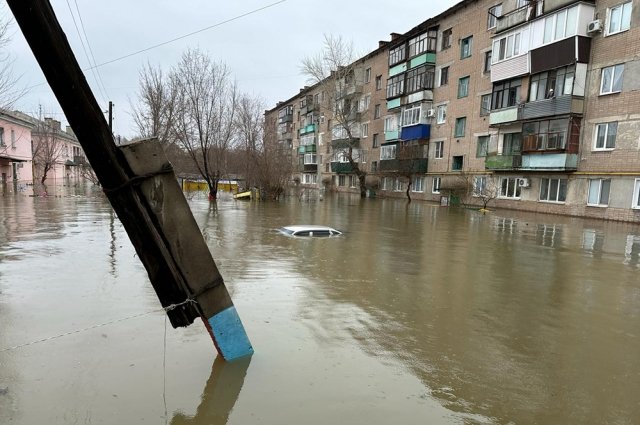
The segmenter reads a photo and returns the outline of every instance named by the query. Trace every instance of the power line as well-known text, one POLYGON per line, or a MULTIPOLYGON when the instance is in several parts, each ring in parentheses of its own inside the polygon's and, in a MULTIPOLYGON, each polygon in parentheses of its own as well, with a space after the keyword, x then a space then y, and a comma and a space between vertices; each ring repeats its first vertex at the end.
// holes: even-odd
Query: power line
MULTIPOLYGON (((74 1, 80 22, 80 25, 86 41, 94 65, 97 63, 89 41, 87 36, 82 18, 77 1, 78 0, 74 0, 74 1)), ((99 82, 108 98, 110 98, 109 94, 106 89, 103 82, 100 72, 96 69, 98 76, 99 82)))
MULTIPOLYGON (((91 67, 92 63, 88 53, 87 54, 87 49, 84 42, 71 7, 69 1, 70 0, 66 0, 75 28, 81 43, 82 48, 88 61, 91 67)), ((97 76, 97 72, 94 68, 90 68, 98 86, 98 90, 99 90, 102 97, 103 97, 103 101, 106 101, 106 95, 101 89, 99 80, 97 76)), ((88 44, 88 39, 87 42, 88 44)))
POLYGON ((226 20, 192 32, 172 39, 125 55, 96 65, 95 68, 99 67, 119 61, 136 55, 171 43, 191 36, 239 19, 272 7, 284 2, 288 0, 281 0, 262 7, 226 20))

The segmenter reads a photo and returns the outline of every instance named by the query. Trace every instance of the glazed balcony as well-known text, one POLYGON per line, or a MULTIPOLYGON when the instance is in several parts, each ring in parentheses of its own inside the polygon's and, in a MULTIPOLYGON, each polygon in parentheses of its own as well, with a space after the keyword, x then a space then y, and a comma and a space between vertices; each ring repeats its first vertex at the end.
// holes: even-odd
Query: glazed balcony
POLYGON ((312 144, 308 145, 302 145, 298 147, 298 153, 300 154, 311 153, 315 153, 316 151, 316 146, 315 144, 312 144))
POLYGON ((347 174, 351 173, 355 170, 349 162, 331 162, 331 171, 334 173, 343 174, 347 174))
POLYGON ((583 114, 584 102, 583 98, 567 95, 540 100, 524 104, 519 118, 527 120, 536 118, 549 117, 557 115, 576 114, 583 114))
POLYGON ((497 153, 493 153, 486 156, 485 161, 485 169, 490 170, 515 170, 520 168, 522 163, 522 155, 518 153, 519 154, 505 155, 498 155, 497 153))
POLYGON ((317 164, 299 164, 298 169, 299 172, 317 172, 317 164))
POLYGON ((492 110, 490 113, 490 125, 497 125, 509 123, 517 121, 519 118, 519 105, 514 106, 497 110, 492 110))
POLYGON ((301 128, 299 132, 301 136, 302 135, 303 135, 317 131, 316 130, 316 125, 314 124, 310 124, 301 128))
MULTIPOLYGON (((400 139, 405 140, 424 140, 429 139, 430 135, 430 124, 419 124, 415 125, 402 127, 400 134, 400 139)), ((385 140, 386 138, 386 132, 385 134, 385 140)))

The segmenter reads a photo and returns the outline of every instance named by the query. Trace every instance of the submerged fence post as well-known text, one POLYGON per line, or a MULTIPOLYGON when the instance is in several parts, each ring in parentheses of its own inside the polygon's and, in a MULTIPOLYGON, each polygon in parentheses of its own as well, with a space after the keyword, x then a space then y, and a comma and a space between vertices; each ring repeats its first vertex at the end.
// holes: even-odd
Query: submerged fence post
POLYGON ((170 166, 159 147, 151 142, 143 142, 121 150, 116 146, 102 111, 95 99, 48 1, 30 0, 7 0, 8 4, 47 80, 58 100, 92 167, 148 273, 151 282, 173 326, 188 326, 198 317, 202 318, 221 356, 227 361, 252 354, 253 350, 227 290, 181 191, 170 166))

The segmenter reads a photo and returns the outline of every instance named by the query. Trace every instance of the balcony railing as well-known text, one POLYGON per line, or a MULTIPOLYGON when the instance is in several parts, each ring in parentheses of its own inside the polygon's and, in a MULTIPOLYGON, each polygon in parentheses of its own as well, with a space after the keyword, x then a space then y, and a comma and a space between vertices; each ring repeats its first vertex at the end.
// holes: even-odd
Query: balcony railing
POLYGON ((545 117, 549 117, 557 115, 563 115, 571 113, 578 114, 582 114, 583 110, 584 100, 570 95, 565 95, 531 102, 524 104, 521 112, 520 119, 531 119, 545 117))
POLYGON ((315 153, 316 151, 316 145, 314 144, 310 145, 302 145, 298 147, 298 153, 300 154, 311 153, 315 153))
POLYGON ((577 170, 578 158, 578 154, 566 153, 567 152, 553 153, 546 152, 542 153, 536 153, 530 152, 522 155, 522 164, 519 170, 534 171, 573 171, 577 170))
POLYGON ((522 155, 520 154, 505 155, 489 154, 485 159, 485 169, 490 170, 511 170, 520 169, 522 162, 522 155))
POLYGON ((331 162, 331 171, 334 173, 341 173, 343 174, 348 173, 352 173, 354 170, 352 166, 349 162, 331 162))
POLYGON ((300 129, 300 135, 303 135, 308 133, 315 132, 316 128, 316 125, 314 124, 310 124, 305 126, 300 129))
POLYGON ((428 162, 427 158, 416 158, 412 159, 398 159, 382 160, 379 162, 378 169, 381 172, 389 172, 412 173, 425 173, 428 169, 428 162))

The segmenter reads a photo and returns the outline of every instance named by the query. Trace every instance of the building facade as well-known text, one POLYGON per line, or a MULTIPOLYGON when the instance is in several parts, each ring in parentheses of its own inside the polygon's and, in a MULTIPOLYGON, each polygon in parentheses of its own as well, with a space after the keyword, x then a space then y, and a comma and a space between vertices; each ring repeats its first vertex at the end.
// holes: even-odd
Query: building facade
POLYGON ((282 106, 266 112, 279 115, 283 108, 291 108, 293 131, 290 146, 300 154, 300 184, 346 191, 357 191, 358 181, 344 155, 345 145, 358 150, 359 167, 367 173, 367 186, 382 196, 403 196, 406 190, 415 198, 439 202, 464 197, 463 202, 480 205, 488 200, 492 206, 531 211, 640 222, 640 8, 635 0, 624 1, 518 0, 466 0, 402 34, 392 34, 390 42, 380 42, 380 48, 356 61, 353 91, 348 100, 353 106, 354 127, 347 144, 334 116, 336 109, 315 108, 312 115, 302 104, 320 105, 326 83, 304 89, 282 106), (306 151, 313 144, 315 156, 306 151))
POLYGON ((23 119, 16 114, 6 111, 0 111, 0 172, 1 178, 0 183, 2 186, 1 193, 14 192, 24 185, 32 183, 33 177, 33 168, 32 145, 31 147, 33 125, 30 121, 23 119))

